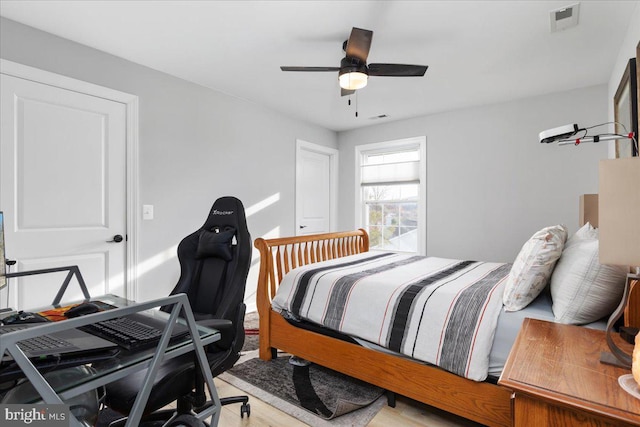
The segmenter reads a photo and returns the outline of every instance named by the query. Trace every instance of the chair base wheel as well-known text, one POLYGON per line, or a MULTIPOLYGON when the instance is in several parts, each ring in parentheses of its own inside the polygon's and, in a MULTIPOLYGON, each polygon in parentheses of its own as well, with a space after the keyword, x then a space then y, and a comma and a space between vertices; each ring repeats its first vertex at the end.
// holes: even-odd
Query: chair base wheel
POLYGON ((251 409, 249 403, 243 403, 240 409, 241 418, 244 418, 244 414, 246 414, 248 419, 250 416, 251 409))

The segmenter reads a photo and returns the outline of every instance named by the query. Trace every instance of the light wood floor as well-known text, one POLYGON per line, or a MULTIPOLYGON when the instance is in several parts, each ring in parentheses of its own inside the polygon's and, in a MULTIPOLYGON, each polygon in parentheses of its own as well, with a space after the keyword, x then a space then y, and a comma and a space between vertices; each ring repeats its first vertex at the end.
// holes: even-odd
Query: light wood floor
MULTIPOLYGON (((384 406, 367 427, 387 427, 391 426, 404 427, 476 427, 480 425, 399 396, 395 408, 384 406)), ((229 405, 222 408, 219 427, 306 427, 306 424, 269 405, 255 397, 250 395, 251 417, 240 418, 240 405, 229 405)), ((214 379, 220 397, 247 394, 219 379, 214 379)))

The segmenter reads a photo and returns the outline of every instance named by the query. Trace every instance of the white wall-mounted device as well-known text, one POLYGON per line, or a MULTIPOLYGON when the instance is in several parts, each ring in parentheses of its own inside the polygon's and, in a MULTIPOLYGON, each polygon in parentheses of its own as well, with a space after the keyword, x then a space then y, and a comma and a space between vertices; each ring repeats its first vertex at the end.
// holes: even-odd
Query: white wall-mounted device
POLYGON ((569 125, 566 125, 551 129, 540 132, 539 137, 540 143, 550 143, 561 140, 566 139, 574 135, 580 130, 577 124, 573 124, 569 125))

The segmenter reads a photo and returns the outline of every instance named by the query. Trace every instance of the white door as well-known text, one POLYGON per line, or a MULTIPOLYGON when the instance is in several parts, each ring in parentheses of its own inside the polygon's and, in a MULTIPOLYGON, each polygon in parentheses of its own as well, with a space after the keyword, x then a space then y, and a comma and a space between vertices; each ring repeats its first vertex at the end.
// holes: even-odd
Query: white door
MULTIPOLYGON (((0 209, 5 213, 6 258, 18 260, 13 272, 71 265, 78 265, 92 296, 110 293, 126 296, 126 241, 114 242, 114 236, 119 235, 126 239, 126 137, 126 104, 17 77, 2 74, 0 84, 1 91, 0 176, 0 209)), ((56 273, 10 279, 9 305, 21 310, 50 304, 66 273, 56 273)), ((82 298, 80 291, 74 280, 62 301, 82 298)), ((4 294, 0 301, 6 301, 4 294)))
POLYGON ((296 167, 296 234, 300 235, 320 233, 335 231, 337 204, 337 168, 338 152, 334 149, 298 140, 297 144, 296 167))

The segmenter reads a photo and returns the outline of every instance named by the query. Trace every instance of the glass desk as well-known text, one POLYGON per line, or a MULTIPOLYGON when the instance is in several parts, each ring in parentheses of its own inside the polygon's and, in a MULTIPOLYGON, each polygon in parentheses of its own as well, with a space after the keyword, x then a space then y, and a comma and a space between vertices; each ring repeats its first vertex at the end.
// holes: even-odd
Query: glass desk
MULTIPOLYGON (((220 404, 203 347, 220 339, 220 333, 216 330, 196 325, 186 294, 179 294, 143 303, 135 303, 113 295, 91 298, 117 307, 117 308, 62 321, 43 323, 29 329, 3 334, 0 338, 0 354, 9 353, 33 386, 41 398, 40 402, 48 404, 63 404, 63 401, 122 378, 142 369, 148 369, 143 387, 138 394, 126 425, 131 426, 139 425, 145 405, 149 397, 155 376, 163 361, 194 351, 214 405, 195 415, 201 420, 211 417, 211 425, 216 427, 220 413, 220 404), (77 327, 138 312, 166 321, 166 327, 160 340, 155 348, 137 351, 122 350, 115 357, 95 363, 93 369, 69 382, 52 386, 34 366, 16 344, 21 340, 77 327), (170 343, 171 331, 176 323, 184 324, 190 332, 187 336, 170 343), (173 304, 171 312, 167 313, 151 309, 173 304), (184 309, 185 320, 177 316, 184 309)), ((72 426, 82 426, 82 424, 70 414, 72 426)))

